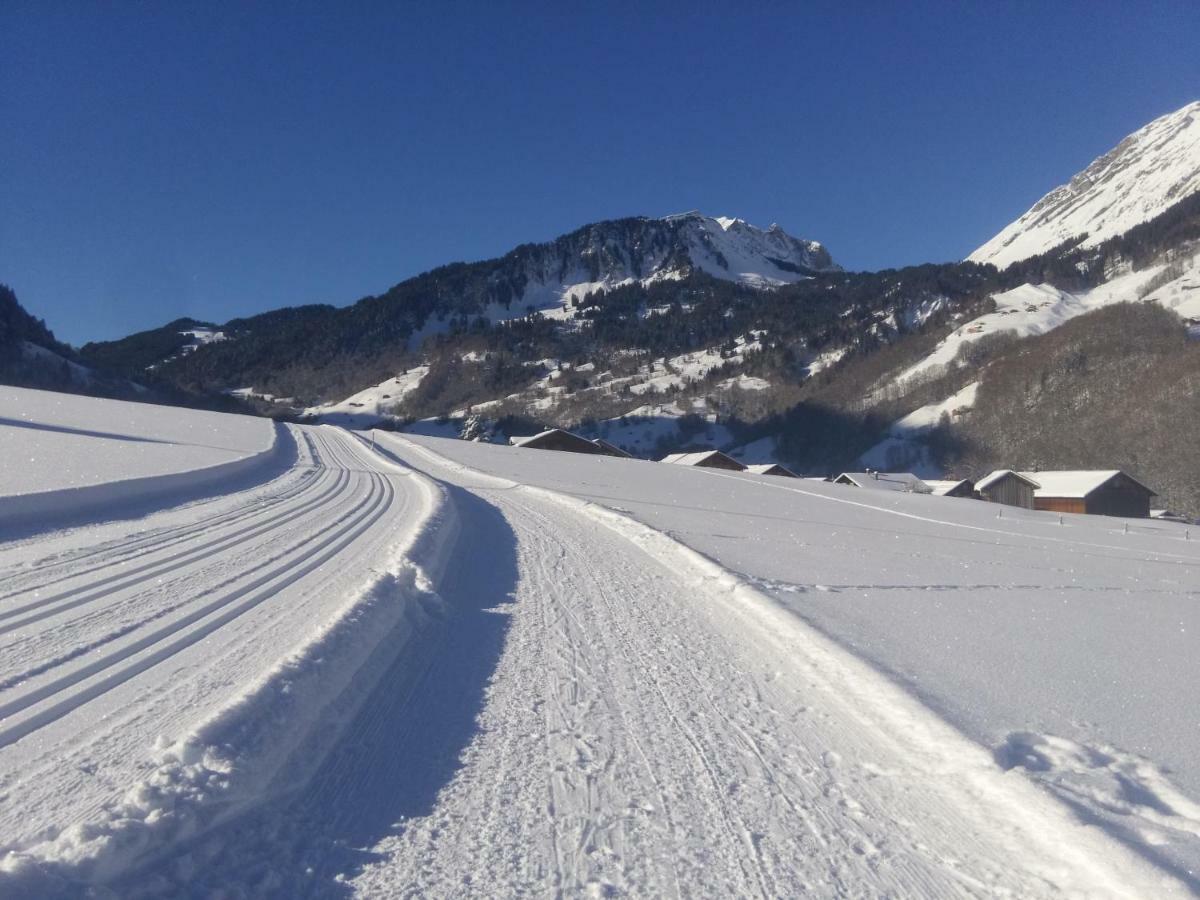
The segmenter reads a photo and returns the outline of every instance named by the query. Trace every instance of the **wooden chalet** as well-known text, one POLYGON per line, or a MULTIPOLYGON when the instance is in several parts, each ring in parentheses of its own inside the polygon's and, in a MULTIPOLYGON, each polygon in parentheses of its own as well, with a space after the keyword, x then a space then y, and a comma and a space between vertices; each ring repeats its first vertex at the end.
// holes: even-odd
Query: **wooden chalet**
POLYGON ((623 449, 601 438, 596 438, 591 441, 608 455, 623 458, 633 458, 632 455, 623 449))
POLYGON ((833 483, 853 486, 866 489, 928 494, 932 492, 931 488, 921 479, 910 473, 888 473, 869 470, 865 472, 844 472, 833 479, 833 483))
POLYGON ((616 455, 590 440, 562 429, 555 428, 525 438, 513 438, 510 443, 515 447, 597 455, 616 455))
POLYGON ((981 499, 988 501, 1026 509, 1034 509, 1034 493, 1040 484, 1032 478, 1012 470, 1005 469, 993 471, 975 483, 975 490, 981 499))
POLYGON ((746 466, 746 471, 755 474, 779 476, 794 478, 800 477, 782 464, 774 463, 768 464, 754 464, 746 466))
POLYGON ((1150 514, 1150 500, 1157 495, 1154 491, 1120 470, 1083 470, 1079 471, 1043 471, 1024 473, 1027 477, 1037 480, 1039 486, 1034 492, 1035 509, 1042 510, 1135 518, 1148 518, 1150 514))
POLYGON ((697 467, 714 468, 736 471, 745 471, 746 467, 737 460, 718 450, 709 450, 696 452, 669 454, 659 461, 665 463, 697 467))
POLYGON ((953 480, 936 480, 924 479, 925 483, 930 487, 933 494, 937 496, 975 498, 976 494, 974 482, 969 479, 953 480))

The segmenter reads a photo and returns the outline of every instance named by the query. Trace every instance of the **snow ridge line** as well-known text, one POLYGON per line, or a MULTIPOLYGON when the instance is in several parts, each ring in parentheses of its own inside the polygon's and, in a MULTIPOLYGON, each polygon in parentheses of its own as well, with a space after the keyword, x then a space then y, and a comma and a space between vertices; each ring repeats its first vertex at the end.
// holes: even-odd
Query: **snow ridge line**
POLYGON ((289 446, 289 440, 283 436, 287 426, 277 422, 271 431, 271 442, 260 451, 241 458, 196 469, 28 494, 0 496, 0 529, 15 526, 22 529, 32 527, 53 527, 57 520, 68 517, 72 521, 101 511, 164 499, 179 493, 193 494, 218 489, 232 479, 240 478, 266 470, 284 458, 289 446))
POLYGON ((160 737, 146 763, 151 773, 95 821, 77 824, 31 847, 0 847, 0 896, 11 886, 18 893, 39 892, 52 886, 107 883, 152 861, 173 847, 303 786, 391 663, 443 614, 442 602, 434 588, 446 568, 459 526, 456 511, 440 484, 408 468, 385 463, 409 479, 421 496, 418 515, 381 566, 347 597, 343 607, 234 700, 175 740, 160 737))
MULTIPOLYGON (((1043 877, 1049 885, 1070 896, 1125 898, 1187 896, 1191 893, 1185 885, 1127 843, 1095 826, 1081 823, 1062 800, 1018 770, 1000 770, 990 750, 976 743, 873 667, 811 627, 744 578, 677 539, 628 515, 590 500, 492 475, 445 457, 390 431, 384 440, 398 442, 438 466, 492 483, 498 490, 515 490, 560 505, 618 533, 730 612, 756 639, 809 662, 806 674, 847 700, 845 708, 873 729, 883 731, 910 758, 920 778, 938 783, 962 805, 977 805, 994 811, 1004 825, 997 835, 1011 846, 1013 860, 1043 877), (1048 848, 1039 859, 1028 857, 1030 844, 1048 848)), ((375 452, 395 459, 391 452, 376 443, 375 452)))

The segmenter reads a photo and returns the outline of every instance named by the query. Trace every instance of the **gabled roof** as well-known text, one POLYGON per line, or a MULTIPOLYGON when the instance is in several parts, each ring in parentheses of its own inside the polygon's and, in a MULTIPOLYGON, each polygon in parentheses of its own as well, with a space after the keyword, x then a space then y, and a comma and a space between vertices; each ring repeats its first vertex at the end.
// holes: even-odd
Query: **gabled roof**
POLYGON ((1120 474, 1151 494, 1156 494, 1153 490, 1120 470, 1062 470, 1060 471, 1041 471, 1023 474, 1027 477, 1036 479, 1040 486, 1035 492, 1035 496, 1046 498, 1050 497, 1080 499, 1084 498, 1105 485, 1120 474))
POLYGON ((520 437, 514 437, 510 438, 510 444, 517 447, 524 446, 537 442, 552 435, 561 434, 578 437, 559 428, 553 428, 536 434, 520 437))
POLYGON ((1036 489, 1040 486, 1038 481, 1035 480, 1027 474, 1024 474, 1008 469, 996 470, 976 482, 975 486, 977 491, 983 491, 1007 477, 1013 477, 1027 484, 1032 488, 1036 489))
POLYGON ((770 463, 766 464, 754 464, 746 466, 746 471, 756 474, 775 475, 790 477, 800 477, 786 467, 777 463, 770 463))
POLYGON ((834 482, 848 483, 861 488, 918 493, 932 493, 931 488, 923 481, 911 473, 855 472, 841 473, 834 482))
POLYGON ((605 451, 610 455, 625 458, 632 458, 632 454, 602 438, 591 439, 593 444, 605 451))
POLYGON ((925 483, 931 488, 933 494, 941 496, 948 494, 965 485, 969 487, 974 487, 969 479, 953 480, 936 480, 924 479, 925 483))
POLYGON ((553 428, 534 435, 510 439, 511 446, 535 449, 567 450, 571 452, 602 454, 608 452, 590 440, 566 430, 557 428, 553 428))
POLYGON ((693 466, 700 466, 718 459, 724 460, 740 469, 745 469, 744 465, 726 454, 718 450, 707 450, 694 452, 670 454, 662 458, 661 462, 673 464, 693 466))

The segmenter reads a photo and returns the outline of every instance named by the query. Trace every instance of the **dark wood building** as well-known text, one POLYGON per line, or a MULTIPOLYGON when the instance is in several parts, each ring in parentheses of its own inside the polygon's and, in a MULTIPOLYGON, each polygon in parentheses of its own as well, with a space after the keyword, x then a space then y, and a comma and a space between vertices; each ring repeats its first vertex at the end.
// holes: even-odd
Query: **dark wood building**
POLYGON ((718 450, 708 450, 695 452, 671 454, 663 458, 661 462, 672 464, 699 467, 716 468, 737 471, 743 471, 747 468, 737 460, 718 450))
POLYGON ((1035 492, 1039 485, 1031 476, 1009 470, 996 470, 976 482, 975 490, 981 499, 1006 505, 1028 509, 1035 509, 1035 492))
POLYGON ((623 458, 632 458, 632 455, 623 449, 601 438, 592 439, 592 443, 599 447, 608 455, 623 458))
POLYGON ((799 476, 783 465, 776 463, 771 463, 767 464, 753 464, 746 467, 748 473, 798 478, 799 476))
POLYGON ((511 442, 513 446, 522 448, 552 450, 597 455, 615 455, 605 448, 590 440, 565 430, 556 428, 545 431, 535 435, 523 438, 514 438, 511 442))
POLYGON ((932 489, 932 493, 936 496, 941 496, 967 498, 974 498, 976 495, 974 483, 969 479, 953 480, 936 480, 924 479, 925 483, 932 489))
POLYGON ((1078 471, 1043 471, 1024 473, 1027 477, 1038 480, 1039 486, 1034 493, 1035 508, 1054 512, 1117 516, 1131 518, 1149 518, 1151 497, 1157 496, 1154 491, 1120 470, 1082 470, 1078 471))

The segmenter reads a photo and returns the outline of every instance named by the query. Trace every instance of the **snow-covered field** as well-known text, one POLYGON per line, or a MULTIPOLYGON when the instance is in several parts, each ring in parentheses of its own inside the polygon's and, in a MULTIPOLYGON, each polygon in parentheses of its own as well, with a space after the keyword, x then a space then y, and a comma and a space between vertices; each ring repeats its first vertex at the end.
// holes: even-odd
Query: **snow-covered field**
POLYGON ((284 429, 295 462, 263 472, 259 484, 126 520, 39 532, 0 546, 0 896, 75 896, 98 885, 118 896, 812 896, 1182 897, 1200 888, 1200 760, 1192 694, 1200 676, 1195 644, 1200 547, 1181 526, 1019 512, 971 501, 912 495, 867 496, 855 488, 376 432, 373 438, 323 426, 284 429))

